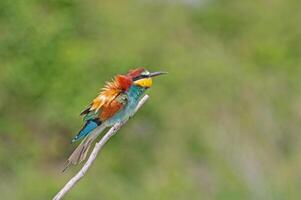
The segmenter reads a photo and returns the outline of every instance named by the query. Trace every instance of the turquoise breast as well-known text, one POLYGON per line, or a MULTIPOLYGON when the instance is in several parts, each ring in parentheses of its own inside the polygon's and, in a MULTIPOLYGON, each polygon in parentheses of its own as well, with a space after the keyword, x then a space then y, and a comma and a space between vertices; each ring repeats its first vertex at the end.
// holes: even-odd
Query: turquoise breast
POLYGON ((118 112, 111 118, 105 121, 106 125, 109 126, 113 126, 115 123, 123 121, 127 119, 131 116, 132 116, 139 101, 143 95, 146 89, 135 85, 132 85, 127 92, 128 99, 126 104, 123 109, 118 112))

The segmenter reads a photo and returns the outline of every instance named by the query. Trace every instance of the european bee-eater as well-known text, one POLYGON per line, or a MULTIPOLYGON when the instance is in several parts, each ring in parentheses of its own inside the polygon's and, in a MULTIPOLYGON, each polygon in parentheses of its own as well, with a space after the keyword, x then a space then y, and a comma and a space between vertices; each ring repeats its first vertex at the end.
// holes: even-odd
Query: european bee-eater
POLYGON ((124 75, 117 75, 111 82, 107 82, 105 86, 97 97, 88 105, 86 109, 82 111, 80 115, 84 116, 83 119, 86 122, 77 135, 73 138, 72 142, 83 140, 70 156, 67 161, 65 170, 70 164, 76 165, 85 159, 90 146, 97 137, 105 128, 113 126, 116 122, 122 122, 132 116, 139 101, 146 90, 152 86, 152 77, 164 74, 167 72, 155 72, 151 73, 143 68, 138 68, 130 71, 124 75), (101 131, 95 132, 94 129, 100 126, 101 131))

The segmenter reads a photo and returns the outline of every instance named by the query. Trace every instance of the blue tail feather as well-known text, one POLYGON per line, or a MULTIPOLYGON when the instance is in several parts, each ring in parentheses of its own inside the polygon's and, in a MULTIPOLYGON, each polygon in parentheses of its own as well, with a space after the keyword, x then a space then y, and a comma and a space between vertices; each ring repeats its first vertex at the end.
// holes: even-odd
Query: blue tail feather
POLYGON ((79 133, 72 139, 72 143, 73 142, 77 141, 83 138, 93 131, 98 125, 99 125, 101 124, 97 121, 93 120, 88 120, 90 121, 87 121, 83 128, 79 131, 79 133))

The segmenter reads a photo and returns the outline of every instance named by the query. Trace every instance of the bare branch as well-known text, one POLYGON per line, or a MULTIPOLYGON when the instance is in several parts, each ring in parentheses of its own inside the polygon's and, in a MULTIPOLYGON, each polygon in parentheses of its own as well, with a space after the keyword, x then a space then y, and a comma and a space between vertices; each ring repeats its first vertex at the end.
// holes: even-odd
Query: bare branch
MULTIPOLYGON (((127 120, 121 123, 117 123, 102 137, 100 141, 96 143, 93 150, 90 155, 88 159, 80 171, 71 179, 68 182, 57 194, 53 199, 54 200, 58 200, 62 199, 67 192, 73 187, 74 187, 77 182, 82 178, 91 166, 96 158, 96 157, 101 150, 109 139, 114 135, 118 132, 117 131, 129 120, 127 120)), ((135 110, 134 114, 139 110, 144 103, 148 100, 149 96, 145 95, 139 102, 135 110)), ((99 129, 94 130, 99 132, 99 129)))

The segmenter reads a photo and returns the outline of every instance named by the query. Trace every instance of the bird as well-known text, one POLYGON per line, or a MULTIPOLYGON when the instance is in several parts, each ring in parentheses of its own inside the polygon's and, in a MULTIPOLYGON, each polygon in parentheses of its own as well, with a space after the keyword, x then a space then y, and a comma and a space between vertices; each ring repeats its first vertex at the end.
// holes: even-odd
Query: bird
POLYGON ((143 96, 146 90, 147 90, 152 86, 153 82, 152 78, 161 75, 168 73, 161 71, 151 73, 143 67, 139 67, 128 71, 128 73, 120 75, 116 75, 112 80, 107 82, 100 92, 84 110, 80 114, 83 118, 84 124, 76 136, 72 139, 72 143, 82 140, 80 143, 69 157, 65 165, 64 172, 71 164, 76 165, 84 161, 87 156, 90 147, 92 143, 105 128, 112 127, 114 124, 122 122, 128 119, 132 116, 139 101, 143 96), (99 131, 92 131, 99 127, 99 131))

